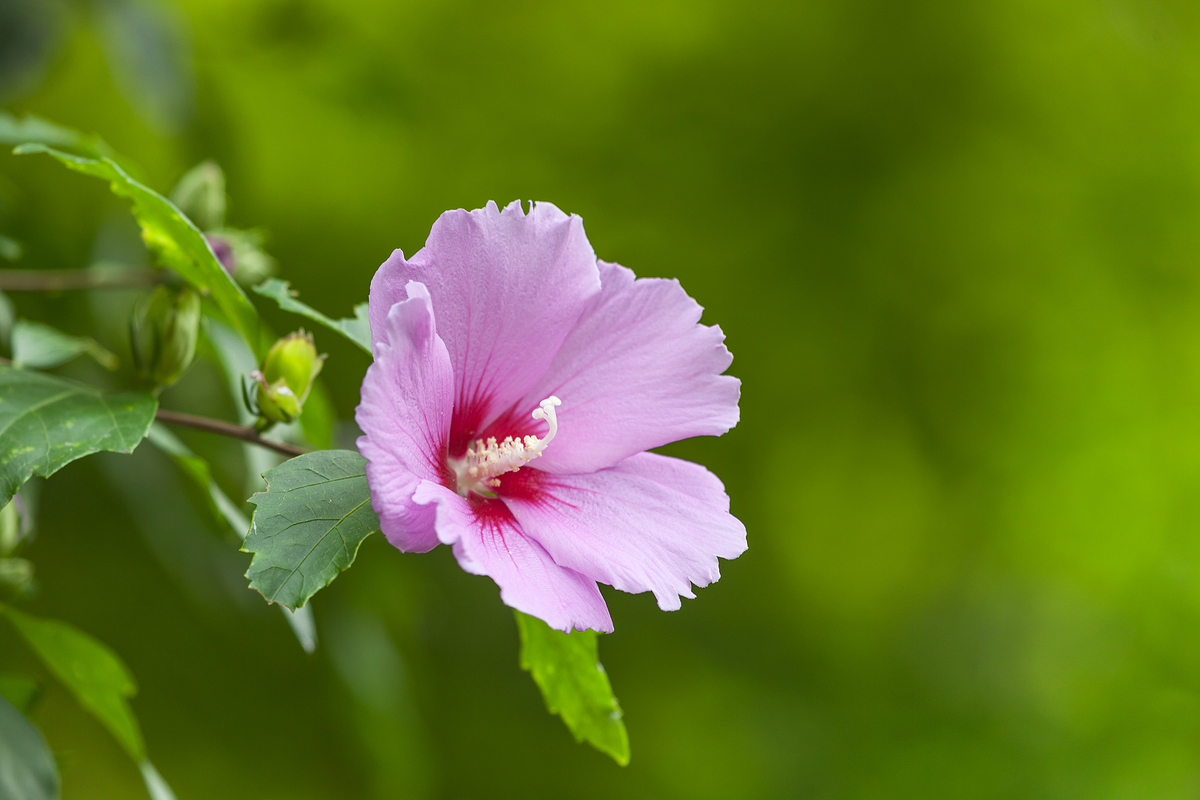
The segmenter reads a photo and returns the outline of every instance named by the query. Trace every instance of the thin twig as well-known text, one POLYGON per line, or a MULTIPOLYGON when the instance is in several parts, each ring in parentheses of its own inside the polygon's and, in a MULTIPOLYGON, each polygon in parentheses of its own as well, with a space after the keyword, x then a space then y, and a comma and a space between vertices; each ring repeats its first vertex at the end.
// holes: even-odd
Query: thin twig
POLYGON ((156 419, 164 423, 180 425, 237 439, 273 450, 288 456, 298 456, 309 452, 304 448, 263 438, 251 427, 238 425, 229 422, 159 408, 156 414, 156 419))
POLYGON ((163 273, 158 270, 138 268, 112 269, 31 270, 23 269, 0 269, 0 291, 62 291, 67 290, 137 288, 155 285, 163 279, 163 273))

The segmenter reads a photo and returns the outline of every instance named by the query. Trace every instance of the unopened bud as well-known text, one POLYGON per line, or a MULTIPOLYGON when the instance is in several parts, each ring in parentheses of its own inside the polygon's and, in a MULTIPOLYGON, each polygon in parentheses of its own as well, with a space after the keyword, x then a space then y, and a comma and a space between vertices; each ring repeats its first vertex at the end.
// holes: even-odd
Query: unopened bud
POLYGON ((150 293, 139 298, 135 305, 131 323, 131 345, 135 364, 143 378, 158 388, 170 385, 180 377, 193 360, 198 332, 200 316, 200 299, 197 293, 188 286, 177 292, 160 284, 150 293))
POLYGON ((258 385, 255 399, 262 417, 271 422, 290 422, 299 416, 312 385, 322 368, 325 356, 317 354, 312 335, 301 330, 280 339, 271 347, 264 361, 262 371, 251 374, 258 385))
POLYGON ((170 196, 172 202, 204 232, 223 226, 226 209, 225 179, 221 169, 214 161, 204 161, 188 171, 175 186, 170 196))

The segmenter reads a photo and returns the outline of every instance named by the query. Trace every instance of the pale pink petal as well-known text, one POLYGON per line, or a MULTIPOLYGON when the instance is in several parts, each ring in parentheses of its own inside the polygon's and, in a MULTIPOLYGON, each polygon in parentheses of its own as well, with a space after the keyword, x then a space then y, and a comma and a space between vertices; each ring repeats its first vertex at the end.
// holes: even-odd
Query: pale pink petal
POLYGON ((414 502, 412 496, 420 480, 445 480, 446 449, 453 407, 453 378, 446 346, 437 333, 429 293, 423 285, 414 281, 407 286, 408 298, 391 306, 375 337, 374 360, 362 384, 361 402, 356 411, 356 422, 364 433, 357 441, 359 451, 367 460, 366 472, 374 509, 380 518, 382 531, 393 545, 405 552, 425 552, 438 544, 432 509, 414 502))
POLYGON ((596 260, 578 216, 568 216, 551 204, 536 203, 527 216, 517 201, 500 212, 494 203, 473 211, 447 211, 435 222, 425 247, 408 260, 399 249, 383 264, 372 281, 369 309, 372 331, 375 338, 390 305, 403 297, 403 288, 410 279, 427 284, 438 316, 438 330, 447 345, 456 381, 456 424, 465 428, 451 443, 452 453, 465 448, 467 440, 523 397, 539 381, 591 297, 601 289, 596 260))
MULTIPOLYGON (((698 325, 702 309, 675 280, 635 279, 632 272, 620 265, 599 262, 602 287, 567 338, 544 378, 518 404, 521 426, 542 435, 544 425, 533 428, 524 420, 540 400, 553 394, 560 398, 558 435, 536 464, 537 468, 551 473, 585 473, 608 467, 633 454, 685 438, 702 435, 720 435, 738 423, 739 380, 722 374, 732 361, 720 328, 698 325)), ((494 431, 491 435, 506 436, 509 432, 494 431)))
POLYGON ((720 480, 699 464, 645 452, 621 462, 614 467, 590 474, 554 475, 523 469, 511 495, 501 487, 502 497, 523 530, 545 548, 556 563, 626 592, 653 592, 662 610, 680 609, 680 597, 694 597, 690 584, 703 587, 720 578, 717 558, 734 559, 746 549, 746 531, 741 522, 728 513, 729 501, 720 480))
POLYGON ((495 500, 467 500, 440 484, 426 481, 421 484, 414 496, 415 501, 436 508, 437 533, 443 543, 450 544, 461 567, 469 573, 491 577, 500 588, 501 600, 511 607, 541 619, 551 627, 563 631, 592 629, 604 632, 613 631, 612 620, 595 581, 556 564, 539 544, 526 536, 503 504, 495 500))

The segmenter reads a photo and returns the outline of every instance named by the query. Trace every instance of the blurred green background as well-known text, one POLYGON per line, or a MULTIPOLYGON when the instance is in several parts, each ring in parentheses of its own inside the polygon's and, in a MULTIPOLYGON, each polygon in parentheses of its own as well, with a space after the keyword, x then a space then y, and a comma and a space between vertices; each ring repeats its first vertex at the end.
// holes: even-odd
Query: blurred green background
MULTIPOLYGON (((211 531, 170 463, 151 450, 79 461, 45 484, 34 559, 42 589, 29 610, 69 620, 113 646, 141 681, 135 704, 154 761, 182 800, 205 798, 1200 798, 1200 8, 1171 0, 986 0, 982 2, 619 0, 605 4, 298 0, 0 1, 0 103, 102 135, 164 193, 195 162, 213 157, 227 169, 231 225, 266 229, 269 249, 304 300, 337 317, 366 297, 371 274, 395 247, 415 253, 441 210, 519 198, 548 200, 583 217, 596 253, 647 276, 677 277, 726 333, 743 386, 742 423, 724 438, 683 442, 665 451, 705 463, 724 480, 751 547, 679 613, 661 613, 650 596, 606 592, 617 628, 600 653, 626 713, 634 758, 626 769, 573 740, 518 667, 515 623, 490 581, 461 573, 448 551, 403 556, 372 536, 354 567, 313 602, 323 646, 308 658, 277 615, 239 578, 249 559, 211 531)), ((0 231, 27 245, 20 267, 75 268, 102 258, 144 259, 132 221, 102 185, 39 157, 0 156, 0 231)), ((61 762, 65 798, 142 797, 141 779, 113 740, 52 682, 33 715, 61 762)), ((121 350, 124 320, 84 293, 16 297, 21 312, 121 350)), ((351 419, 366 357, 318 331, 339 416, 351 419)), ((170 405, 233 418, 234 408, 207 361, 165 396, 170 405)), ((215 461, 228 492, 245 496, 237 448, 197 433, 186 441, 215 461)), ((7 629, 0 633, 0 667, 32 663, 7 629)), ((279 331, 298 323, 259 303, 279 331)))

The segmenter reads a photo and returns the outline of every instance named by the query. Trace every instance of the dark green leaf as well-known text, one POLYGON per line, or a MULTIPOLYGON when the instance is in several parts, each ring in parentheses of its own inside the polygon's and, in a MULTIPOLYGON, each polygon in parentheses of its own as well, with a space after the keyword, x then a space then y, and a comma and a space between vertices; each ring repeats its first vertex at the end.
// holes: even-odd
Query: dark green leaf
POLYGON ((379 529, 379 521, 371 506, 364 468, 366 460, 352 451, 326 450, 309 453, 290 460, 264 474, 269 489, 251 497, 250 502, 256 505, 251 531, 242 550, 255 554, 246 576, 251 586, 271 602, 277 602, 294 609, 302 606, 311 596, 334 580, 338 573, 351 565, 364 538, 379 529))
POLYGON ((47 153, 71 169, 106 180, 114 193, 132 201, 134 215, 141 227, 143 239, 150 250, 156 254, 161 264, 174 270, 186 281, 203 294, 211 296, 225 317, 236 327, 261 359, 272 342, 264 336, 256 310, 241 289, 222 267, 199 229, 168 200, 130 177, 125 170, 110 158, 89 159, 58 151, 40 144, 18 146, 15 151, 20 154, 47 153))
POLYGON ((136 692, 134 679, 119 658, 100 642, 72 626, 59 621, 39 619, 6 606, 0 606, 3 612, 52 673, 70 690, 80 704, 97 718, 113 735, 132 758, 139 762, 145 758, 145 748, 139 726, 127 702, 136 692))
POLYGON ((71 336, 42 323, 21 319, 16 321, 11 332, 11 347, 14 365, 37 369, 51 368, 67 362, 82 354, 87 354, 108 370, 118 369, 119 362, 116 356, 88 337, 71 336))
POLYGON ((157 408, 157 401, 150 395, 139 393, 106 395, 91 387, 38 373, 0 365, 0 506, 7 504, 18 488, 34 474, 49 476, 68 463, 89 454, 102 451, 130 453, 146 435, 157 408))
POLYGON ((57 800, 61 788, 57 769, 52 756, 41 733, 12 705, 4 697, 0 697, 0 798, 7 800, 57 800))
POLYGON ((294 297, 288 283, 278 279, 272 278, 254 288, 255 292, 276 301, 282 309, 304 316, 338 332, 359 346, 369 354, 372 354, 370 330, 367 312, 367 303, 361 303, 355 307, 355 317, 335 320, 299 301, 294 297))
POLYGON ((606 672, 598 660, 597 632, 593 631, 576 631, 568 634, 552 629, 539 619, 516 612, 521 641, 520 659, 522 668, 530 672, 541 690, 549 711, 560 715, 578 742, 587 741, 623 766, 628 763, 630 756, 629 742, 620 707, 613 693, 606 672))

